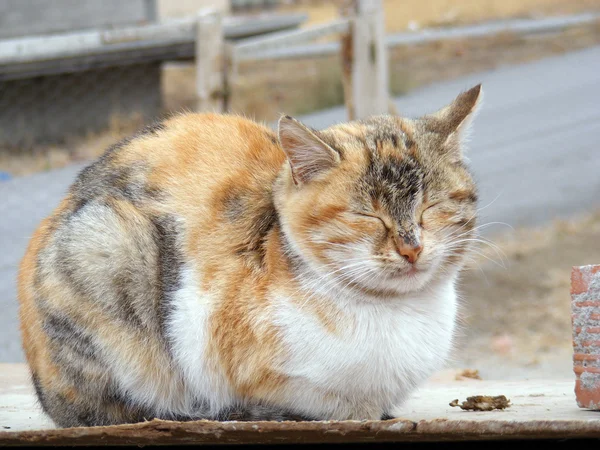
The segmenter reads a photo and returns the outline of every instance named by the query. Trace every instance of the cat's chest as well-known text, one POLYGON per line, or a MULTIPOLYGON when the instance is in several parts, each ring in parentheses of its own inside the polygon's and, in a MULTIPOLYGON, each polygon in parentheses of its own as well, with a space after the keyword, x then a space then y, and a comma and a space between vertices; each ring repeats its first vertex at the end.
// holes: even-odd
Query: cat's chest
POLYGON ((346 309, 340 320, 344 325, 334 330, 326 326, 315 316, 301 311, 283 310, 279 320, 286 323, 284 333, 289 360, 284 365, 288 376, 306 379, 326 390, 338 390, 368 394, 398 392, 420 382, 420 378, 428 376, 444 362, 451 346, 456 310, 456 298, 453 287, 449 285, 438 292, 436 298, 416 298, 405 299, 404 304, 388 306, 363 305, 359 307, 346 309))

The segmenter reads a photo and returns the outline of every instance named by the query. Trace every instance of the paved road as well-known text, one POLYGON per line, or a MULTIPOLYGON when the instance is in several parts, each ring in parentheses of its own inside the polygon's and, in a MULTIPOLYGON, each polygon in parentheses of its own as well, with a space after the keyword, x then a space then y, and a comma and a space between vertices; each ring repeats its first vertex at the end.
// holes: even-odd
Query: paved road
MULTIPOLYGON (((476 120, 468 154, 481 191, 482 206, 489 205, 482 211, 483 221, 502 221, 514 226, 538 224, 560 217, 565 217, 600 205, 600 76, 600 47, 582 51, 525 65, 504 68, 434 85, 397 100, 397 107, 403 115, 414 116, 435 110, 450 101, 458 92, 483 81, 485 95, 482 109, 476 120)), ((18 262, 35 227, 57 204, 78 171, 79 166, 0 183, 0 362, 22 361, 17 323, 17 306, 15 298, 15 278, 18 262)), ((308 124, 320 128, 345 119, 343 108, 336 108, 303 118, 308 124)))

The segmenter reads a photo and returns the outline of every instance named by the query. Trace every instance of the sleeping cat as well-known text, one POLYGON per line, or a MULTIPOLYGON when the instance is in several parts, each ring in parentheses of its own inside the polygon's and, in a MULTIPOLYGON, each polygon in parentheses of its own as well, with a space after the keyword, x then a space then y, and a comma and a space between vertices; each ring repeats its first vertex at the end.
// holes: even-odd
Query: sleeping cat
POLYGON ((384 115, 316 131, 287 116, 280 118, 277 135, 266 127, 240 117, 214 114, 185 114, 167 120, 113 146, 102 157, 82 171, 57 209, 34 233, 19 271, 20 318, 23 342, 37 396, 45 412, 61 427, 119 424, 155 418, 182 420, 309 420, 378 419, 388 417, 419 383, 443 366, 452 344, 457 304, 454 284, 475 236, 476 188, 462 157, 461 144, 481 94, 477 85, 436 113, 415 119, 384 115))

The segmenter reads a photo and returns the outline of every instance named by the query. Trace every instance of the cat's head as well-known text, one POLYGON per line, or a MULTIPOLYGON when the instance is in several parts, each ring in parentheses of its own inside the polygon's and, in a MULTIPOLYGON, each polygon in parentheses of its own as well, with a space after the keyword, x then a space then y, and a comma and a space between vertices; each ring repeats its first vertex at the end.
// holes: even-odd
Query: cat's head
POLYGON ((279 180, 275 198, 283 229, 291 251, 324 280, 334 280, 351 289, 386 296, 419 290, 432 280, 454 275, 461 266, 473 242, 477 199, 476 187, 463 158, 463 142, 482 93, 479 85, 459 95, 450 105, 433 114, 414 119, 385 115, 333 126, 321 131, 311 129, 287 115, 279 120, 279 140, 289 162, 279 180))

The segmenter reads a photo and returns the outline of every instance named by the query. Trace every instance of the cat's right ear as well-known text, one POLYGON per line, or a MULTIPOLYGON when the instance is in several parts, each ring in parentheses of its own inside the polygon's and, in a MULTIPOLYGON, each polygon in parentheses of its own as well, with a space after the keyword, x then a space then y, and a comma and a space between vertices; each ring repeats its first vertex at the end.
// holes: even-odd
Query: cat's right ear
POLYGON ((340 157, 339 153, 327 144, 313 131, 298 121, 289 116, 282 116, 279 121, 278 128, 278 132, 280 144, 288 159, 291 168, 293 180, 296 185, 301 185, 310 181, 336 166, 340 161, 340 157))
POLYGON ((426 117, 426 123, 429 129, 433 130, 444 139, 442 148, 445 153, 459 159, 462 157, 462 150, 463 144, 469 134, 471 123, 482 101, 483 93, 481 83, 468 90, 458 95, 452 103, 433 114, 426 117))

